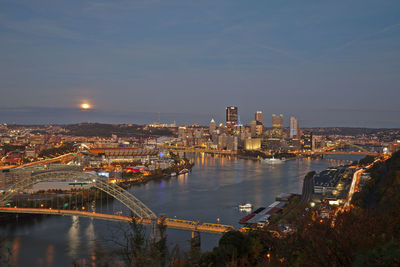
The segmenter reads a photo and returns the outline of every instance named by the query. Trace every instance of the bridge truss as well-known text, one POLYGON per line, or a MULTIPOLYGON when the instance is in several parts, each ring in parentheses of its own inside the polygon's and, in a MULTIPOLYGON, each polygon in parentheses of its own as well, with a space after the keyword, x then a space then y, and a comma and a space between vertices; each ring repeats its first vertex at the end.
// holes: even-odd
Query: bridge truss
POLYGON ((331 148, 331 150, 334 149, 338 148, 345 145, 356 148, 363 152, 367 153, 371 153, 371 152, 364 148, 355 144, 354 144, 347 142, 342 141, 340 142, 331 148))
POLYGON ((97 174, 83 172, 79 170, 74 170, 70 168, 67 168, 63 170, 57 170, 41 171, 29 173, 26 173, 24 177, 3 193, 0 197, 0 202, 5 202, 12 199, 12 198, 25 189, 29 188, 35 184, 42 182, 49 181, 72 180, 78 182, 82 182, 90 184, 94 187, 108 194, 118 200, 130 210, 137 217, 141 219, 148 219, 152 220, 157 219, 156 214, 152 211, 143 203, 133 195, 126 190, 115 184, 109 182, 105 179, 96 175, 97 174))

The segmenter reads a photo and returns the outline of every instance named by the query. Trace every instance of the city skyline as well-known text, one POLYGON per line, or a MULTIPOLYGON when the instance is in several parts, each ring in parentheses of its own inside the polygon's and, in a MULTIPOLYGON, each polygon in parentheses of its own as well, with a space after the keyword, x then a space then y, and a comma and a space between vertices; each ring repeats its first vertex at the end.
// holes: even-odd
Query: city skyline
MULTIPOLYGON (((187 125, 198 124, 203 126, 207 126, 212 118, 218 123, 225 123, 226 115, 222 106, 220 114, 208 115, 210 114, 180 113, 139 112, 123 113, 118 112, 111 113, 100 110, 94 109, 89 110, 76 108, 49 108, 25 107, 23 108, 0 108, 0 123, 28 125, 42 125, 55 124, 59 125, 81 123, 132 124, 144 125, 157 122, 160 117, 160 123, 172 123, 176 121, 177 125, 187 125)), ((297 113, 288 114, 284 113, 283 127, 287 128, 290 127, 290 117, 295 116, 304 128, 333 127, 375 128, 399 128, 399 126, 388 121, 383 120, 374 124, 368 123, 368 120, 350 121, 345 122, 320 120, 315 123, 310 122, 307 118, 300 117, 297 113)), ((243 118, 239 111, 239 115, 243 124, 249 126, 254 119, 254 111, 243 118)), ((267 115, 263 123, 267 128, 271 128, 272 120, 269 115, 277 113, 272 112, 269 114, 263 111, 262 112, 267 115)), ((362 113, 364 112, 361 110, 353 112, 362 113)), ((334 114, 331 114, 330 118, 334 119, 334 114)))
POLYGON ((297 266, 397 266, 400 261, 400 76, 400 0, 307 1, 169 0, 0 0, 0 266, 297 266))
POLYGON ((197 122, 206 125, 211 117, 223 122, 223 107, 234 105, 240 107, 241 121, 250 121, 255 110, 262 110, 264 114, 282 113, 288 116, 294 115, 301 119, 301 125, 309 126, 397 127, 400 123, 398 101, 400 96, 398 60, 400 56, 398 45, 400 37, 399 2, 387 1, 385 5, 374 1, 355 1, 351 3, 321 3, 317 1, 290 4, 269 2, 256 3, 230 2, 189 3, 185 0, 162 3, 161 1, 132 1, 70 1, 52 5, 44 1, 3 1, 0 5, 0 46, 3 52, 0 64, 0 88, 3 96, 0 101, 0 121, 22 123, 66 123, 83 121, 117 123, 149 123, 156 120, 158 112, 166 116, 165 121, 173 121, 166 114, 177 114, 179 123, 197 122), (83 116, 79 108, 85 102, 94 108, 83 116))

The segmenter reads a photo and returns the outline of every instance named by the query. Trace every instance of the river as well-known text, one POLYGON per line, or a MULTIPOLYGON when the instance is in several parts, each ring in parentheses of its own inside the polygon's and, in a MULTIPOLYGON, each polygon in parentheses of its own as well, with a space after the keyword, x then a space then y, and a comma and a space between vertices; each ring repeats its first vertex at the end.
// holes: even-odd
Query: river
MULTIPOLYGON (((251 203, 256 207, 269 205, 274 201, 276 196, 283 192, 300 193, 305 174, 311 170, 320 171, 328 167, 347 163, 345 156, 337 156, 333 159, 298 159, 288 160, 281 164, 271 165, 257 161, 233 158, 226 156, 214 156, 202 154, 190 154, 196 164, 190 173, 166 180, 149 182, 143 185, 133 187, 129 190, 157 214, 164 213, 167 217, 216 223, 218 219, 220 223, 238 226, 238 220, 247 214, 237 209, 238 204, 251 203)), ((71 266, 73 259, 82 264, 90 264, 93 252, 100 246, 106 247, 116 247, 112 241, 121 240, 121 223, 111 222, 74 217, 54 216, 45 218, 34 223, 26 224, 18 223, 14 225, 2 226, 0 234, 5 238, 5 249, 11 251, 9 261, 12 266, 71 266)), ((169 248, 178 245, 181 250, 187 250, 192 232, 177 230, 167 230, 167 237, 169 248)), ((219 235, 201 234, 202 250, 210 250, 218 244, 219 235)), ((120 204, 113 202, 113 210, 123 210, 120 204)), ((352 160, 360 159, 353 156, 352 160)))

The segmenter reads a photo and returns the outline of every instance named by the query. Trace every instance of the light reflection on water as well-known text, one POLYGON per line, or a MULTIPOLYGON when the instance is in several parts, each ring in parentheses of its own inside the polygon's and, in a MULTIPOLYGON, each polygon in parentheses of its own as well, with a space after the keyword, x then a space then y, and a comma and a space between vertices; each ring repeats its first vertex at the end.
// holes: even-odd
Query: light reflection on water
POLYGON ((90 219, 90 222, 87 227, 85 231, 86 239, 87 241, 86 248, 90 255, 92 255, 96 246, 96 238, 95 227, 93 221, 93 219, 90 219))
POLYGON ((68 255, 72 258, 77 258, 79 254, 80 244, 81 242, 79 218, 78 216, 71 216, 72 222, 68 232, 68 255))
POLYGON ((53 250, 55 250, 54 245, 50 244, 47 248, 46 253, 46 266, 53 266, 54 262, 54 255, 55 251, 53 250))
MULTIPOLYGON (((258 161, 239 159, 232 157, 220 155, 213 156, 202 154, 197 155, 189 154, 196 164, 192 172, 174 177, 161 181, 153 181, 130 189, 131 192, 146 204, 157 214, 165 213, 168 217, 211 222, 217 222, 218 217, 221 223, 233 225, 238 228, 238 220, 247 214, 238 210, 238 204, 252 203, 256 207, 270 205, 277 195, 283 192, 300 193, 305 174, 312 170, 321 171, 329 166, 341 165, 348 163, 342 156, 331 159, 292 159, 278 165, 270 165, 258 161)), ((106 236, 112 227, 119 227, 115 223, 75 217, 49 217, 35 224, 24 226, 19 226, 16 230, 3 233, 10 242, 13 252, 11 260, 13 266, 40 266, 71 266, 72 260, 89 263, 98 242, 106 236)), ((171 246, 178 244, 182 250, 187 248, 191 233, 177 230, 167 230, 168 241, 171 246)), ((218 242, 219 236, 206 234, 202 234, 202 250, 211 250, 218 242)), ((120 204, 115 201, 111 207, 121 208, 120 204)))

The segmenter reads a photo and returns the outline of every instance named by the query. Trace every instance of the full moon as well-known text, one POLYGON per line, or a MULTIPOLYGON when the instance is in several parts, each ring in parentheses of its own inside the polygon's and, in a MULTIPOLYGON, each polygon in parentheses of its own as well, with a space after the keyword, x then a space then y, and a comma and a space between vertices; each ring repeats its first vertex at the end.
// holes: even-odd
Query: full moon
POLYGON ((82 105, 81 103, 81 108, 84 109, 90 109, 91 106, 87 103, 83 103, 82 105))

